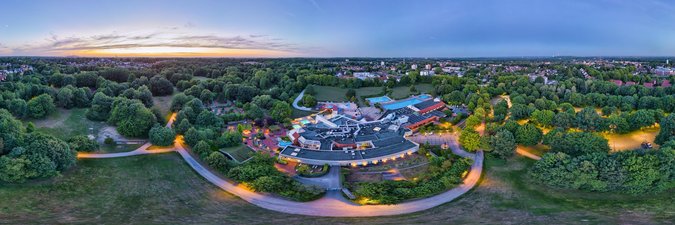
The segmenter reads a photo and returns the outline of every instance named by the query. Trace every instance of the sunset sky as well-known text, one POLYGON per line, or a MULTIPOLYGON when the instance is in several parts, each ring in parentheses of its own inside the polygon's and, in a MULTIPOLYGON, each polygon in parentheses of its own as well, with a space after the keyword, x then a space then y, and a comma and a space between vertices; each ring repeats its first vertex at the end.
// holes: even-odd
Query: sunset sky
POLYGON ((568 55, 583 56, 673 56, 675 50, 675 1, 659 0, 566 0, 562 1, 544 0, 387 1, 382 0, 340 1, 316 0, 220 1, 184 0, 109 0, 3 0, 0 6, 0 56, 117 56, 246 57, 325 57, 342 56, 391 57, 445 57, 534 56, 568 55))

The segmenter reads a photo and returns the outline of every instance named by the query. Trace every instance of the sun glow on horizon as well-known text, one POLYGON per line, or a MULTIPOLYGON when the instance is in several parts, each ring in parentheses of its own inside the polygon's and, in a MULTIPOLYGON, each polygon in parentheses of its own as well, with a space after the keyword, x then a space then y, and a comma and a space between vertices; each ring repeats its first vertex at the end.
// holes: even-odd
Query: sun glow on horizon
POLYGON ((120 56, 125 57, 281 57, 294 55, 294 53, 286 51, 259 49, 234 49, 216 48, 194 47, 178 47, 160 46, 158 47, 144 47, 122 48, 100 49, 86 49, 66 52, 67 55, 102 57, 120 56))

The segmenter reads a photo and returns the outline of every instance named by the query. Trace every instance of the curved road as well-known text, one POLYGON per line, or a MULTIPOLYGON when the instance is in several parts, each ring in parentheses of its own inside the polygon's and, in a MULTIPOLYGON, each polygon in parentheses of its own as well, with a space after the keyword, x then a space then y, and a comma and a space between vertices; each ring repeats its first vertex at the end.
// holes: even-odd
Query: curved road
MULTIPOLYGON (((455 145, 450 148, 457 154, 466 157, 472 157, 474 161, 468 174, 461 185, 443 193, 428 198, 392 205, 359 205, 345 200, 339 191, 328 191, 323 198, 309 202, 297 202, 283 199, 269 195, 255 192, 220 177, 210 171, 202 165, 185 149, 180 140, 176 140, 174 148, 147 151, 148 143, 134 151, 126 153, 95 154, 83 153, 79 154, 78 158, 107 158, 174 151, 178 152, 191 168, 207 180, 220 188, 257 206, 270 210, 292 214, 331 217, 367 217, 406 214, 420 211, 432 208, 451 201, 472 189, 479 181, 483 166, 483 152, 479 151, 474 154, 465 152, 455 145)), ((171 126, 172 119, 167 126, 171 126)))
POLYGON ((303 90, 294 100, 292 106, 293 104, 293 107, 299 110, 311 112, 313 112, 313 110, 309 108, 300 106, 298 104, 299 100, 300 101, 304 95, 305 90, 303 90))

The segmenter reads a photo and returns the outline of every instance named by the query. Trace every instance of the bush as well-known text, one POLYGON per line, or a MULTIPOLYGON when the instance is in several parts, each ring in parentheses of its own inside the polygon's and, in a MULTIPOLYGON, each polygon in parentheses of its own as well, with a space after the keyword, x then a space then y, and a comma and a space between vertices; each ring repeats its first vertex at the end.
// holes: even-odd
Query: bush
POLYGON ((447 159, 443 157, 432 157, 429 166, 429 173, 424 174, 416 181, 390 181, 390 180, 374 183, 358 183, 354 193, 359 199, 369 199, 368 204, 395 204, 410 199, 427 197, 444 191, 462 183, 462 177, 472 164, 472 160, 464 158, 453 158, 447 159))
POLYGON ((315 187, 307 187, 295 180, 278 171, 274 166, 275 158, 262 154, 256 154, 251 160, 244 164, 242 164, 229 170, 228 176, 238 182, 244 182, 249 184, 254 190, 262 192, 274 193, 287 198, 298 201, 308 201, 316 199, 322 196, 324 192, 323 189, 315 187))
POLYGON ((104 141, 104 144, 111 145, 115 144, 115 143, 114 139, 110 137, 106 137, 104 141))
POLYGON ((28 104, 28 108, 29 114, 32 118, 43 118, 55 111, 55 107, 53 99, 50 95, 46 94, 42 94, 29 100, 27 104, 28 104))
POLYGON ((97 150, 99 147, 98 143, 94 140, 89 139, 87 136, 82 135, 78 135, 78 136, 71 137, 68 141, 69 146, 75 151, 82 152, 89 152, 97 150))
POLYGON ((209 154, 204 160, 206 161, 209 166, 215 169, 224 174, 227 174, 230 168, 234 166, 232 162, 233 161, 228 160, 226 156, 219 152, 214 151, 209 154))
POLYGON ((164 146, 169 146, 174 144, 175 137, 176 135, 174 131, 170 128, 157 125, 150 129, 149 133, 150 141, 153 145, 164 146))
POLYGON ((663 147, 657 151, 642 152, 638 150, 620 152, 612 154, 595 152, 576 156, 572 156, 562 152, 544 154, 541 160, 537 161, 529 172, 530 176, 539 182, 553 187, 562 188, 604 192, 621 192, 633 194, 665 191, 672 188, 675 181, 675 168, 673 160, 675 156, 675 150, 671 147, 663 147))

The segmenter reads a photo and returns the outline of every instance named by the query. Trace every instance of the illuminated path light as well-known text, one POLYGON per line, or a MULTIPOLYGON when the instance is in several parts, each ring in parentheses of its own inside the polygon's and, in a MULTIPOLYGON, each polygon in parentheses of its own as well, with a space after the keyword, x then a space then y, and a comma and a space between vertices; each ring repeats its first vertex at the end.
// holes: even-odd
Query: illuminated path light
MULTIPOLYGON (((429 209, 451 201, 471 190, 480 180, 483 164, 483 151, 479 151, 474 154, 468 153, 458 148, 451 148, 454 154, 472 158, 474 161, 468 174, 461 185, 440 194, 428 198, 392 205, 359 205, 345 200, 339 191, 327 191, 326 195, 320 199, 309 202, 295 202, 252 191, 240 184, 236 184, 211 172, 198 162, 185 148, 182 143, 182 136, 177 136, 176 141, 173 148, 154 150, 146 150, 150 145, 146 144, 131 152, 125 153, 96 154, 84 153, 78 154, 78 158, 108 158, 176 151, 185 160, 187 164, 208 181, 222 189, 250 203, 263 208, 279 212, 302 215, 332 217, 366 217, 396 215, 417 212, 429 209)), ((175 113, 167 124, 169 128, 175 119, 175 113)))

